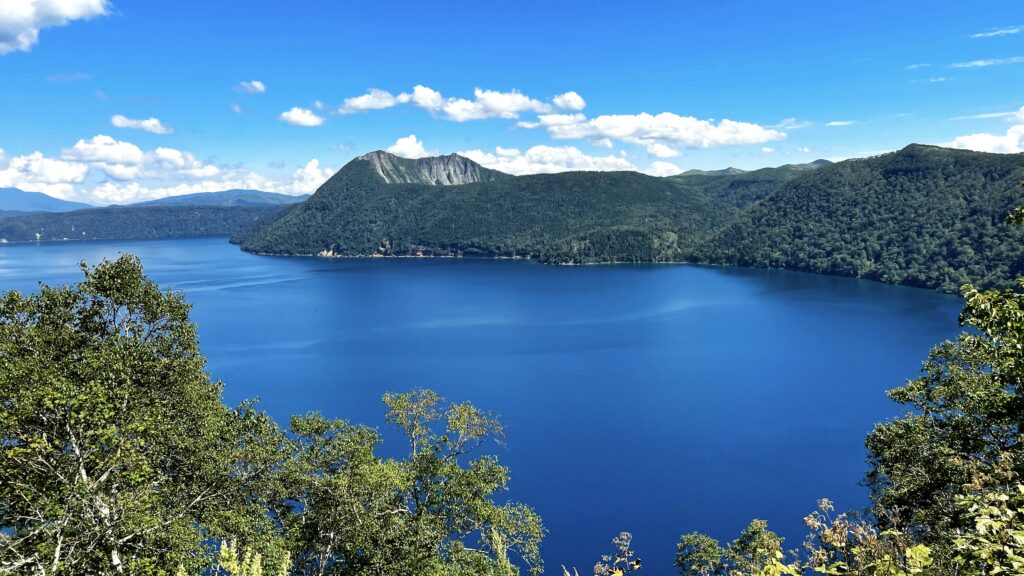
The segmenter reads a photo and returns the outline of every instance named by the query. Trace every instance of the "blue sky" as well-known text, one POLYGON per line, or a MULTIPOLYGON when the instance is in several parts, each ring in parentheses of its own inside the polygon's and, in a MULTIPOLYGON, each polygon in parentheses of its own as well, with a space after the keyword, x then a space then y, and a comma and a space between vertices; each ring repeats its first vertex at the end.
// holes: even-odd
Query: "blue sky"
POLYGON ((1019 1, 783 2, 722 0, 711 2, 519 2, 488 6, 478 2, 160 2, 136 0, 0 0, 0 184, 96 203, 127 202, 165 195, 245 185, 291 193, 309 192, 353 156, 387 147, 405 155, 463 152, 486 165, 518 173, 572 169, 638 169, 660 175, 691 168, 756 167, 876 154, 919 141, 1000 152, 1021 151, 1024 139, 1024 8, 1019 1))

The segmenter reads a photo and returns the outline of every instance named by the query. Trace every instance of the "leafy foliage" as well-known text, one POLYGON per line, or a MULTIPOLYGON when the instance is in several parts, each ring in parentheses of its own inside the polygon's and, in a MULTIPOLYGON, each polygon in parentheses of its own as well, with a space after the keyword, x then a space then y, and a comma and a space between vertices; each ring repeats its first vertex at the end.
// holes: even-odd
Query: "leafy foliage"
POLYGON ((194 325, 187 320, 189 307, 178 294, 162 292, 144 276, 137 258, 126 256, 90 269, 83 266, 85 281, 74 287, 42 287, 38 294, 26 296, 11 291, 0 299, 0 480, 0 571, 40 574, 87 573, 160 574, 163 566, 204 566, 210 552, 203 544, 209 539, 234 534, 271 555, 276 551, 265 538, 268 527, 259 499, 277 455, 278 435, 271 420, 246 405, 231 410, 221 402, 221 383, 210 381, 199 353, 194 325))

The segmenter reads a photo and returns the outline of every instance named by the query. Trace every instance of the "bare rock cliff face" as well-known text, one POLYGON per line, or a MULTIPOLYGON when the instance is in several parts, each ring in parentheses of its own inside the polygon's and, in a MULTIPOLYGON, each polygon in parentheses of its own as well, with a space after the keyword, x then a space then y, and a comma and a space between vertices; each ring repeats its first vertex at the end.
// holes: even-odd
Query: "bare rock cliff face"
POLYGON ((416 159, 402 158, 386 152, 376 151, 357 158, 370 163, 378 174, 389 184, 411 184, 456 185, 496 180, 510 176, 503 173, 485 168, 470 160, 456 154, 416 159))

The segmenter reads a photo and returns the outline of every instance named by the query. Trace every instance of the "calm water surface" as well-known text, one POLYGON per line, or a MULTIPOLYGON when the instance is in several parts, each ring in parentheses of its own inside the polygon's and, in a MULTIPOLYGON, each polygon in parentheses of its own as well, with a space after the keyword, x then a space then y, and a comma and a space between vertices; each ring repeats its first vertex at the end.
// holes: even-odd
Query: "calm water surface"
POLYGON ((955 334, 960 299, 928 291, 798 273, 680 266, 554 267, 519 261, 457 260, 339 260, 263 257, 243 253, 222 239, 103 242, 0 246, 0 290, 35 290, 38 279, 56 285, 81 279, 76 265, 129 251, 140 255, 148 273, 163 286, 183 291, 190 300, 212 376, 226 381, 229 402, 259 396, 265 409, 284 424, 289 415, 315 410, 384 428, 381 393, 429 386, 453 400, 469 400, 504 417, 509 447, 498 454, 512 472, 511 496, 537 508, 550 531, 543 547, 549 573, 560 573, 560 563, 589 569, 619 530, 633 531, 635 546, 654 574, 670 574, 678 535, 697 529, 730 540, 754 517, 764 518, 795 547, 804 533, 801 520, 819 497, 832 497, 841 509, 865 506, 863 438, 873 423, 899 413, 882 393, 914 375, 932 345, 955 334))

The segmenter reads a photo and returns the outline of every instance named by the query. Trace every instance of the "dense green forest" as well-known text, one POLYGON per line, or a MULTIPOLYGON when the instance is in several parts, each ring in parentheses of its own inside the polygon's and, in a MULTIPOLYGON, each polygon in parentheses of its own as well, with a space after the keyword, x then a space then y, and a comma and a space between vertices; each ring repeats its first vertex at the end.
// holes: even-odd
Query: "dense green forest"
POLYGON ((873 279, 885 282, 955 291, 969 281, 981 286, 1009 286, 1024 270, 1024 231, 1004 226, 1003 219, 1023 198, 1018 184, 1024 179, 1024 155, 999 155, 913 145, 898 152, 871 158, 845 161, 796 179, 751 207, 734 222, 701 244, 692 256, 695 261, 757 267, 783 268, 873 279))
POLYGON ((1022 198, 1017 185, 1024 177, 1024 155, 1000 155, 913 145, 900 151, 866 159, 794 165, 751 171, 690 172, 663 179, 630 172, 579 172, 511 177, 459 185, 389 183, 368 159, 390 156, 381 152, 351 161, 305 202, 234 236, 245 250, 259 253, 343 256, 389 256, 418 255, 527 257, 560 264, 616 262, 692 262, 795 269, 954 291, 969 280, 982 287, 1007 286, 1024 270, 1023 232, 1001 226, 1002 219, 1022 198))
POLYGON ((444 255, 529 257, 555 263, 674 261, 682 259, 706 233, 732 220, 745 205, 767 195, 808 168, 787 167, 715 177, 699 175, 657 178, 633 172, 575 172, 514 177, 450 186, 401 183, 389 184, 365 157, 352 161, 323 185, 313 197, 272 220, 236 236, 243 249, 259 253, 360 255, 444 255))
POLYGON ((230 207, 208 206, 168 206, 126 207, 115 206, 56 213, 36 213, 0 219, 0 240, 9 242, 108 239, 145 239, 187 237, 217 235, 228 236, 273 214, 281 208, 277 206, 244 206, 230 207))
MULTIPOLYGON (((387 421, 405 436, 409 451, 398 459, 377 455, 383 437, 376 429, 315 414, 297 416, 283 429, 249 401, 233 408, 222 403, 223 384, 210 379, 183 296, 162 290, 145 276, 138 258, 126 255, 90 268, 83 265, 84 281, 74 286, 42 286, 38 294, 5 293, 0 303, 0 573, 42 575, 163 575, 511 576, 542 573, 543 522, 529 506, 498 497, 511 476, 490 450, 504 436, 501 419, 466 402, 449 402, 426 389, 383 396, 387 421)), ((798 576, 809 573, 843 576, 989 576, 1024 572, 1024 464, 1021 422, 1024 369, 1024 291, 981 291, 968 287, 961 321, 966 329, 958 339, 936 346, 918 378, 889 393, 909 410, 904 416, 877 425, 867 437, 872 508, 863 514, 838 513, 826 498, 804 519, 809 533, 802 547, 789 546, 762 520, 755 520, 732 542, 724 543, 695 531, 680 536, 675 563, 681 576, 798 576)), ((629 532, 622 532, 588 575, 623 576, 644 570, 629 532)), ((564 575, 578 576, 578 569, 561 568, 564 575)))

